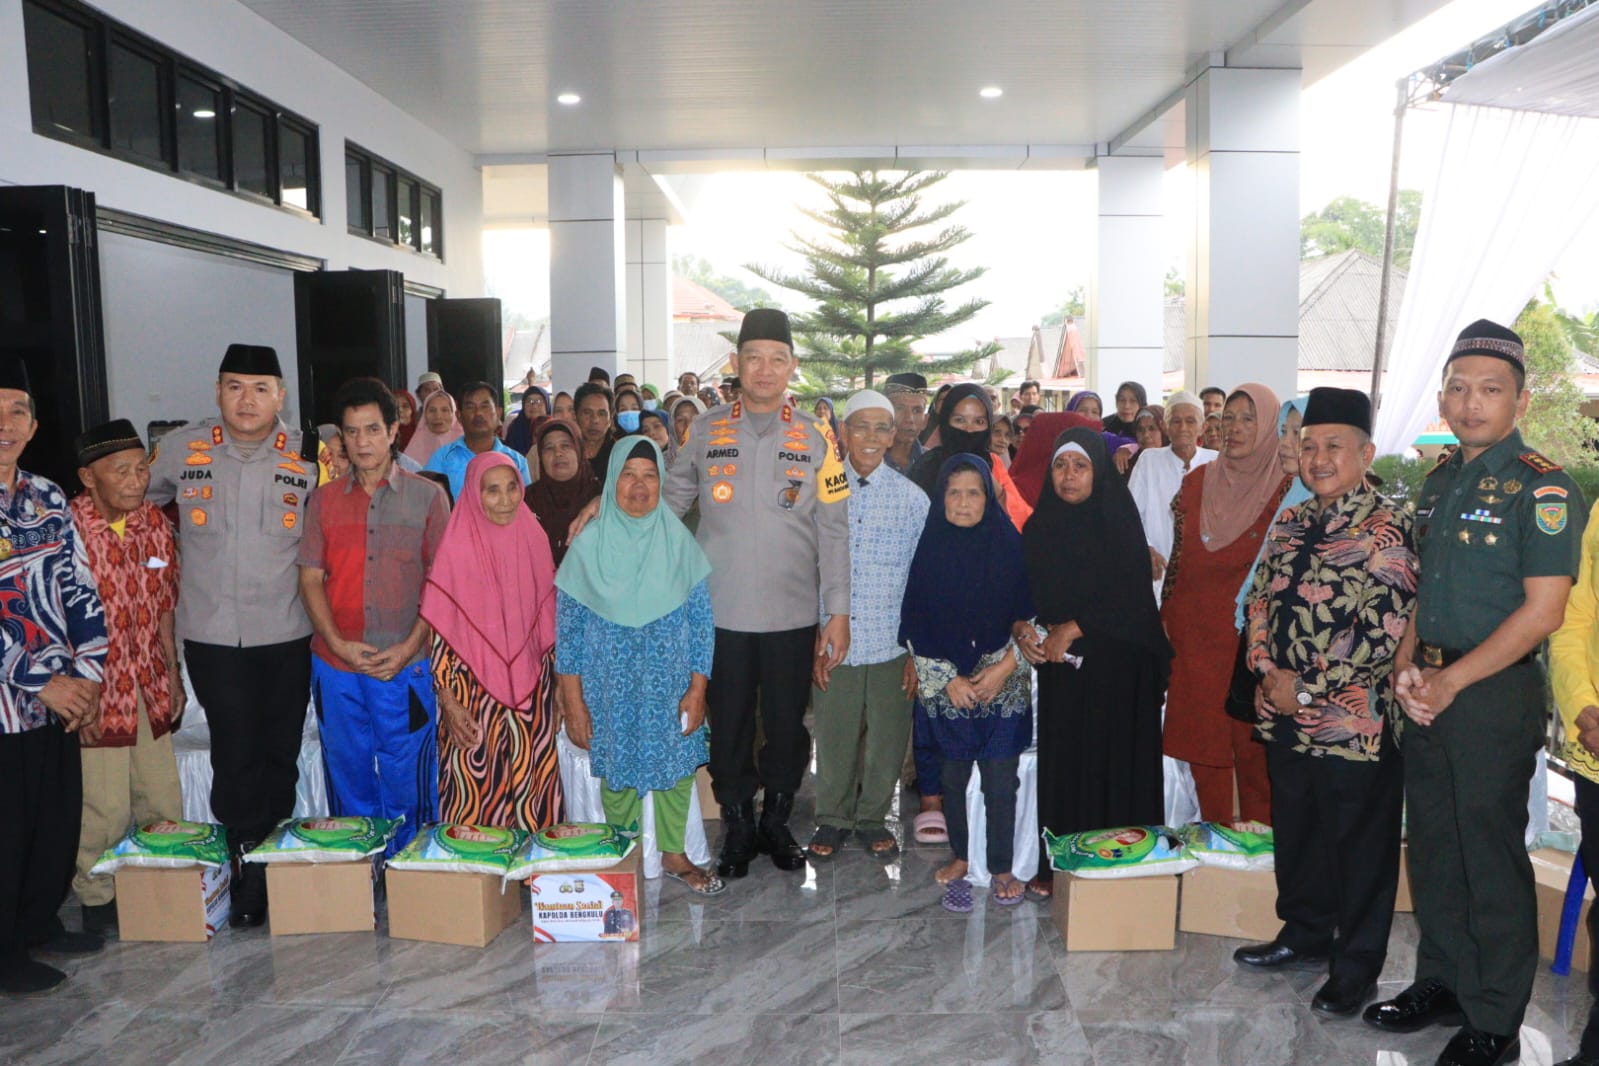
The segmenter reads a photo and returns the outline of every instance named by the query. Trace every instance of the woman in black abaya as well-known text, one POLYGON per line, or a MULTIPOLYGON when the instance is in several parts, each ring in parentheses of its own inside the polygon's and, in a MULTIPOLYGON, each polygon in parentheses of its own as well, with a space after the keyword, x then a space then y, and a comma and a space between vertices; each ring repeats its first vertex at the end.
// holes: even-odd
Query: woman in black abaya
MULTIPOLYGON (((1152 591, 1150 561, 1134 500, 1109 460, 1101 433, 1074 427, 1057 437, 1049 471, 1022 540, 1038 626, 1048 630, 1041 639, 1018 624, 1016 635, 1026 657, 1036 665, 1039 690, 1037 732, 1039 823, 1055 835, 1132 824, 1160 824, 1163 817, 1161 707, 1172 653, 1163 631, 1152 591)), ((1051 872, 1046 862, 1028 889, 1032 899, 1046 899, 1051 891, 1051 872)))

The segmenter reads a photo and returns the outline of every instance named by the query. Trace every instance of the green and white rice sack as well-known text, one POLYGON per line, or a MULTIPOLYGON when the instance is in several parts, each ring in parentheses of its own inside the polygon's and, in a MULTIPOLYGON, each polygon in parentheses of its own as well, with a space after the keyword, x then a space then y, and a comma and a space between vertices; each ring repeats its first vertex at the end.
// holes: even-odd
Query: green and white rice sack
POLYGON ((566 822, 553 824, 533 832, 512 864, 508 877, 519 881, 538 874, 571 870, 592 870, 613 865, 625 858, 636 847, 637 826, 625 828, 605 823, 566 822))
POLYGON ((489 874, 502 877, 508 873, 514 861, 525 846, 529 833, 516 829, 448 824, 435 824, 424 827, 409 844, 385 863, 389 869, 414 871, 423 870, 489 874))
POLYGON ((383 851, 403 820, 350 816, 285 819, 254 849, 243 856, 243 861, 255 863, 320 863, 353 861, 383 851))
POLYGON ((1214 823, 1198 822, 1189 824, 1178 831, 1188 854, 1200 864, 1242 870, 1272 870, 1274 866, 1274 843, 1271 827, 1259 822, 1214 823))
POLYGON ((1067 834, 1057 837, 1045 830, 1046 847, 1053 869, 1089 879, 1115 879, 1178 874, 1193 868, 1197 863, 1184 849, 1181 840, 1169 829, 1161 826, 1135 825, 1067 834))
POLYGON ((229 857, 224 828, 220 825, 174 820, 160 820, 132 828, 124 838, 111 848, 106 850, 90 872, 95 876, 110 876, 123 866, 169 868, 197 865, 217 867, 227 862, 229 857))

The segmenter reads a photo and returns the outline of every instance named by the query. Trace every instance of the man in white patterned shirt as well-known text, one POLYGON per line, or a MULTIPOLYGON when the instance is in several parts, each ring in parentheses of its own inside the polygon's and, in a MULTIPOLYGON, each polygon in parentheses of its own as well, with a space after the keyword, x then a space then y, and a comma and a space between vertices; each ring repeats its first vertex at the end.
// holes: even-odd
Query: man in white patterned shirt
POLYGON ((910 564, 930 505, 927 495, 884 461, 895 437, 895 409, 889 399, 874 390, 856 392, 845 408, 841 426, 851 498, 849 517, 851 646, 842 664, 829 670, 818 663, 812 700, 816 749, 817 830, 807 851, 814 861, 830 861, 853 830, 872 856, 887 859, 898 853, 897 841, 885 825, 911 730, 911 682, 906 682, 906 651, 897 642, 900 611, 910 564))

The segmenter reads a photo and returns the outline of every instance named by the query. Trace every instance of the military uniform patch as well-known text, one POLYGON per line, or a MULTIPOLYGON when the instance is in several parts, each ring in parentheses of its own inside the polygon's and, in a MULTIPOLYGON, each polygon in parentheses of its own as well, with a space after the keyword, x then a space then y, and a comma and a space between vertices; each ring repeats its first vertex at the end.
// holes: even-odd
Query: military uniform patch
POLYGON ((198 527, 202 527, 206 525, 208 521, 208 513, 203 509, 194 507, 191 511, 189 516, 192 524, 198 527))
POLYGON ((1565 529, 1568 519, 1567 503, 1563 502, 1555 503, 1539 503, 1536 507, 1536 518, 1538 529, 1542 532, 1549 535, 1557 535, 1565 529))

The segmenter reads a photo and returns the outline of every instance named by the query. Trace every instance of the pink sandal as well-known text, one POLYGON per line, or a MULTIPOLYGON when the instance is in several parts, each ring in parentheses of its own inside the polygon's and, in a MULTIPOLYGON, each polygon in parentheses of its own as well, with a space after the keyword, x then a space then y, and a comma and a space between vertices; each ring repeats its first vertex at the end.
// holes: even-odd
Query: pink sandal
POLYGON ((913 837, 916 842, 922 844, 947 844, 949 840, 946 820, 942 811, 922 811, 913 818, 913 837))

